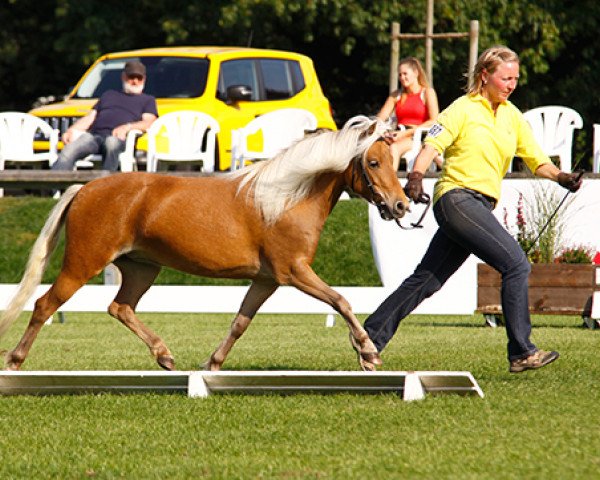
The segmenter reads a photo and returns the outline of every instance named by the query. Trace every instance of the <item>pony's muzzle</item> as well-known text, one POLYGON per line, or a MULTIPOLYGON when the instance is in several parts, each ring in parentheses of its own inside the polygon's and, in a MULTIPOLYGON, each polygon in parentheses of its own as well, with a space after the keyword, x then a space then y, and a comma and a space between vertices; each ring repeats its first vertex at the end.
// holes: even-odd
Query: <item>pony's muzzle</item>
POLYGON ((408 205, 403 202, 403 201, 400 200, 395 203, 393 210, 393 214, 394 218, 402 218, 406 214, 409 209, 408 205))
POLYGON ((409 211, 408 207, 404 202, 400 201, 395 202, 392 206, 387 203, 382 201, 383 202, 376 203, 381 217, 384 220, 389 221, 395 219, 400 219, 409 211))

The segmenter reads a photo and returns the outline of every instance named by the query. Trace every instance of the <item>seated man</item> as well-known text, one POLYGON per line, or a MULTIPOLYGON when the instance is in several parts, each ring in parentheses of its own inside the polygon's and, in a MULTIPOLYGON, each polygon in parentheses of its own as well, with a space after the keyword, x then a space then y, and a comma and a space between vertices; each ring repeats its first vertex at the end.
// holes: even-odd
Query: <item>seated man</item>
POLYGON ((102 94, 97 102, 89 113, 75 122, 64 134, 62 139, 65 146, 52 167, 53 170, 73 170, 76 161, 85 157, 90 154, 103 153, 102 170, 116 171, 119 166, 119 154, 125 150, 125 140, 128 132, 133 129, 145 132, 158 116, 156 102, 153 96, 142 93, 145 85, 146 71, 145 67, 140 61, 129 61, 125 65, 122 75, 123 91, 109 90, 102 94))

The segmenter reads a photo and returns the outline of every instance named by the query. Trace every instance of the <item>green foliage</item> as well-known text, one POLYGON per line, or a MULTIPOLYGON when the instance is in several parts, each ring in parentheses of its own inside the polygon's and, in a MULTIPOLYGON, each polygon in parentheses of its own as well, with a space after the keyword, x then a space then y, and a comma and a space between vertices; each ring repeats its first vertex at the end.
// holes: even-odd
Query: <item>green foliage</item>
MULTIPOLYGON (((426 25, 426 0, 403 2, 396 0, 204 0, 200 2, 168 2, 164 0, 140 0, 135 2, 60 0, 41 2, 30 0, 12 0, 0 4, 0 110, 28 110, 38 96, 64 95, 97 56, 105 52, 165 45, 239 45, 294 50, 313 57, 325 94, 330 98, 338 124, 356 114, 375 114, 388 94, 391 22, 398 21, 403 33, 424 33, 426 25)), ((521 56, 521 86, 510 99, 522 109, 555 104, 570 106, 583 115, 585 128, 596 122, 600 104, 600 96, 591 94, 600 65, 600 44, 596 38, 600 20, 600 3, 595 0, 580 0, 576 2, 524 0, 437 0, 434 4, 434 33, 467 32, 470 20, 478 20, 480 28, 479 51, 497 43, 505 43, 521 56)), ((435 39, 433 47, 433 76, 442 109, 462 93, 468 61, 468 41, 464 39, 435 39)), ((591 136, 579 130, 576 134, 575 157, 588 169, 591 156, 591 136)), ((412 55, 425 59, 424 40, 402 40, 400 56, 412 55)))
MULTIPOLYGON (((369 286, 380 286, 379 277, 373 260, 368 229, 367 202, 356 199, 339 202, 328 219, 323 232, 313 267, 323 280, 331 285, 344 286, 358 285, 369 286)), ((0 283, 19 283, 32 246, 47 216, 55 201, 51 199, 26 197, 0 197, 0 250, 1 254, 0 271, 0 283)), ((194 276, 170 269, 164 268, 155 283, 160 284, 187 285, 249 285, 247 280, 213 279, 194 276)), ((61 241, 43 278, 43 283, 52 283, 58 274, 62 262, 63 242, 61 241)), ((97 276, 89 283, 102 283, 102 276, 97 276)))
MULTIPOLYGON (((542 348, 555 348, 563 355, 557 362, 538 371, 509 375, 505 352, 506 336, 504 330, 484 328, 481 316, 415 316, 408 317, 383 353, 386 370, 470 370, 485 393, 485 398, 454 396, 429 396, 420 402, 403 402, 396 393, 277 396, 216 395, 203 399, 190 399, 180 394, 93 395, 38 397, 0 397, 0 421, 4 429, 0 439, 0 479, 144 478, 285 479, 429 478, 433 479, 535 478, 596 479, 600 460, 596 444, 598 438, 597 387, 600 376, 597 333, 578 327, 578 317, 534 316, 533 339, 542 348)), ((324 328, 324 315, 259 315, 236 344, 223 367, 229 370, 356 370, 356 358, 349 345, 346 326, 339 320, 334 328, 324 328)), ((142 342, 106 313, 67 314, 66 323, 43 327, 23 368, 27 370, 154 370, 158 369, 142 342)), ((168 343, 181 370, 194 370, 205 360, 230 328, 231 315, 145 314, 141 319, 168 343)), ((12 348, 25 328, 24 314, 0 343, 0 349, 12 348)))

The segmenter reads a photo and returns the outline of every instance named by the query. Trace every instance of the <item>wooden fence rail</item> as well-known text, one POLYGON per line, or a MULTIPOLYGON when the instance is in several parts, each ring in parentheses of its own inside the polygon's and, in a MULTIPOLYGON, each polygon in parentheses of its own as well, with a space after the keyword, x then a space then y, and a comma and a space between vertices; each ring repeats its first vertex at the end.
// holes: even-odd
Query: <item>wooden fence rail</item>
MULTIPOLYGON (((31 169, 23 170, 16 169, 0 171, 0 188, 31 189, 62 189, 74 184, 86 183, 90 181, 117 173, 104 170, 83 170, 67 171, 35 170, 31 169)), ((205 174, 189 171, 178 171, 176 172, 164 172, 165 174, 181 176, 200 176, 205 174)))
MULTIPOLYGON (((118 173, 108 171, 96 170, 57 171, 47 170, 32 170, 34 169, 20 170, 15 169, 13 170, 4 170, 0 171, 0 188, 27 189, 63 189, 73 184, 86 183, 90 181, 118 173)), ((211 175, 190 171, 171 171, 156 173, 162 174, 191 177, 206 175, 211 175)), ((523 178, 531 178, 531 174, 527 172, 513 172, 507 174, 505 178, 510 179, 523 178)), ((588 179, 595 178, 600 178, 600 174, 586 172, 584 178, 588 179)), ((426 172, 425 178, 435 178, 439 175, 434 172, 426 172)), ((406 178, 406 172, 402 171, 397 173, 399 178, 406 178)), ((220 175, 225 173, 215 173, 215 175, 220 175)))

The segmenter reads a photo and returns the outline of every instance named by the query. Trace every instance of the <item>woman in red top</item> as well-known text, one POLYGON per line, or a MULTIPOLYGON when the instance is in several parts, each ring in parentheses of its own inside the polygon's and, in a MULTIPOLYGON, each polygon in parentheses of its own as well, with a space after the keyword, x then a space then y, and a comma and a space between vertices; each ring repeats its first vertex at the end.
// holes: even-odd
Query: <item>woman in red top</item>
MULTIPOLYGON (((403 125, 405 130, 395 132, 391 135, 393 142, 390 148, 395 168, 398 169, 401 156, 412 148, 414 128, 432 126, 439 112, 438 100, 435 90, 429 86, 424 70, 419 60, 413 57, 407 57, 400 61, 398 69, 401 88, 390 95, 377 115, 382 121, 387 121, 391 114, 395 111, 398 126, 403 125)), ((436 164, 442 161, 436 159, 436 164)))

